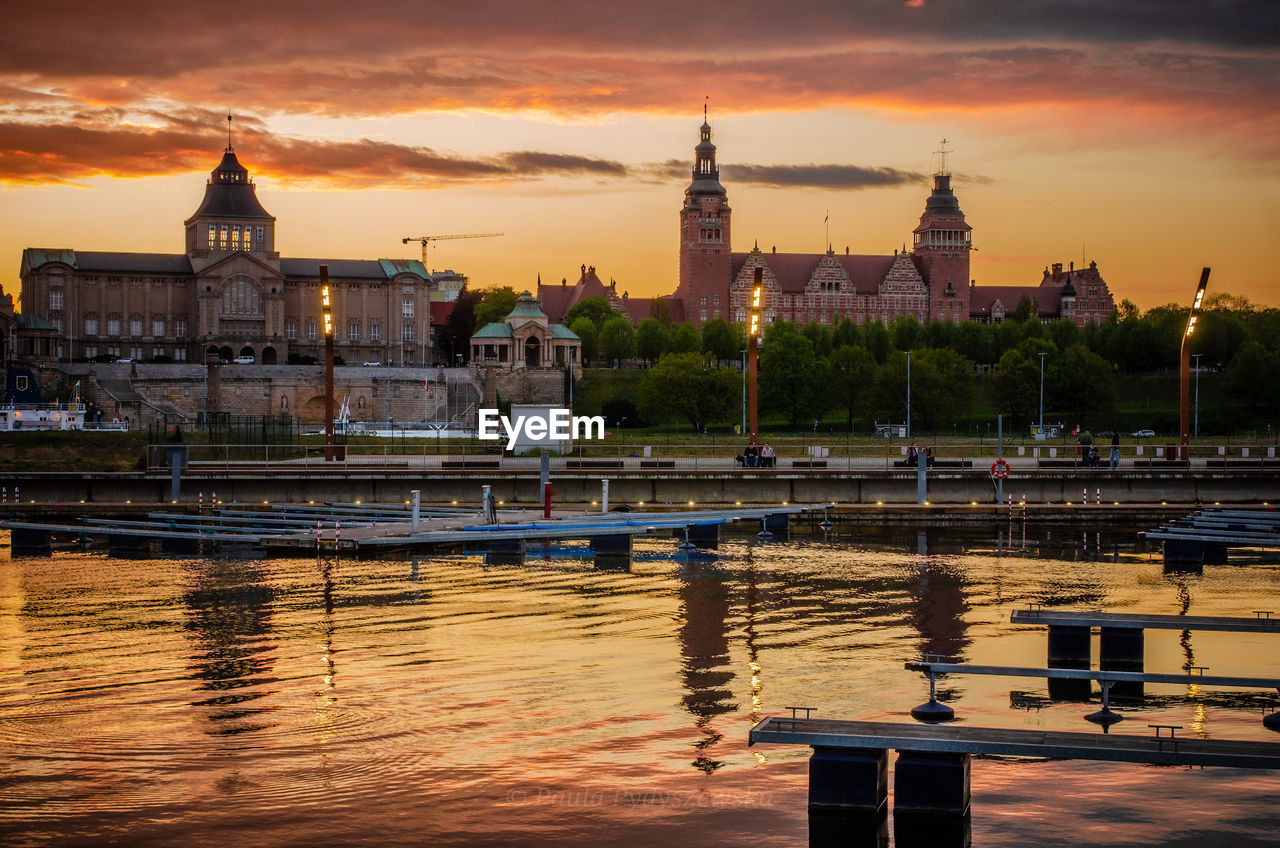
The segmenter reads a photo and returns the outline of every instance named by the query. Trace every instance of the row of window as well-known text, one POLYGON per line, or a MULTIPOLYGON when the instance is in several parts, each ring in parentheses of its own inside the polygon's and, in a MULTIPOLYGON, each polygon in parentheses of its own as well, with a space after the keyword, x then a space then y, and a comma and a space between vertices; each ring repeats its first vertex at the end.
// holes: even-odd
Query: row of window
POLYGON ((208 227, 208 238, 207 245, 208 249, 227 250, 260 251, 265 250, 265 227, 261 226, 216 224, 210 223, 208 227))
MULTIPOLYGON (((105 323, 106 337, 117 337, 121 336, 122 320, 117 316, 109 316, 105 323)), ((99 336, 100 325, 98 317, 92 313, 84 318, 84 336, 99 336)), ((130 318, 128 322, 129 336, 140 337, 144 335, 144 319, 139 314, 130 318)), ((165 336, 166 322, 163 318, 153 318, 151 322, 151 336, 160 337, 165 336)), ((180 337, 187 335, 187 321, 184 317, 175 319, 173 323, 173 336, 180 337)))
MULTIPOLYGON (((358 320, 352 319, 347 322, 347 341, 358 342, 362 341, 362 323, 358 320)), ((309 318, 303 324, 305 338, 310 341, 317 341, 320 333, 317 319, 309 318)), ((381 338, 380 320, 372 319, 368 322, 366 341, 379 342, 381 338)), ((299 332, 299 321, 295 318, 286 318, 285 337, 290 340, 297 340, 299 332)), ((406 322, 401 325, 400 340, 405 341, 412 341, 416 339, 416 325, 412 322, 406 322)), ((412 317, 411 314, 404 317, 412 317)))
POLYGON ((914 243, 916 247, 949 246, 970 247, 970 233, 963 230, 929 230, 923 233, 915 234, 914 243))
MULTIPOLYGON (((154 347, 150 349, 150 358, 168 357, 177 362, 187 362, 187 350, 181 346, 172 349, 161 347, 154 347)), ((139 345, 128 348, 128 356, 136 361, 144 359, 144 348, 139 345)), ((92 359, 100 355, 100 350, 97 345, 86 345, 83 349, 85 358, 92 359)), ((101 353, 118 358, 121 356, 121 346, 106 346, 101 349, 101 353)))

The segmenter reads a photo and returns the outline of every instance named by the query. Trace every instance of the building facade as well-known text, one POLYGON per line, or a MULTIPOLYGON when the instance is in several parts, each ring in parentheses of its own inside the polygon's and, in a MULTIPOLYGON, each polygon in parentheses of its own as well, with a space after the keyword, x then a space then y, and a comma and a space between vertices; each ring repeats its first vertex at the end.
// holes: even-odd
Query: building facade
POLYGON ((52 328, 52 343, 20 333, 18 356, 64 359, 202 362, 207 356, 226 362, 247 356, 262 364, 308 361, 323 355, 323 329, 320 296, 320 265, 327 265, 334 313, 336 354, 346 362, 417 366, 430 361, 433 282, 419 260, 395 259, 366 260, 281 257, 276 245, 276 219, 262 207, 248 173, 229 146, 208 180, 200 206, 185 222, 185 251, 177 254, 132 253, 26 248, 20 267, 22 314, 39 317, 52 328))
MULTIPOLYGON (((951 185, 951 176, 944 163, 933 177, 932 190, 912 234, 911 249, 878 255, 858 255, 828 249, 825 254, 765 252, 756 245, 746 253, 731 250, 732 212, 720 177, 711 127, 704 117, 694 155, 692 173, 679 212, 679 279, 674 293, 660 298, 617 297, 611 284, 608 292, 618 303, 614 306, 636 322, 652 315, 701 324, 715 318, 738 323, 747 320, 756 268, 763 269, 763 320, 832 323, 847 318, 859 323, 910 315, 923 323, 933 320, 998 322, 1029 300, 1042 320, 1065 318, 1080 324, 1106 321, 1115 310, 1114 298, 1094 263, 1078 271, 1055 263, 1035 286, 981 286, 971 276, 972 232, 951 185)), ((599 288, 599 279, 585 271, 576 287, 539 286, 539 298, 552 315, 562 316, 571 305, 599 288)))

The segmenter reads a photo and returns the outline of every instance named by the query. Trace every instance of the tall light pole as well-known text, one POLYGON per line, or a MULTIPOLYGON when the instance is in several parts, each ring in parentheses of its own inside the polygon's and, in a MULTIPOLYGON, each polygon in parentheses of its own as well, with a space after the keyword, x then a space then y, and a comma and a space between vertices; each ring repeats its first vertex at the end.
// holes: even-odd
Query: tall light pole
POLYGON ((911 351, 906 351, 906 375, 907 381, 906 404, 906 437, 911 439, 911 390, 910 371, 911 351))
POLYGON ((1180 352, 1180 459, 1189 459, 1190 427, 1190 359, 1189 340, 1193 333, 1196 325, 1211 269, 1205 266, 1202 272, 1189 315, 1187 325, 1182 338, 1180 352))
POLYGON ((758 345, 761 326, 760 315, 763 287, 763 268, 759 266, 755 268, 748 338, 747 380, 748 384, 749 445, 758 445, 758 345))
POLYGON ((1192 357, 1195 361, 1194 369, 1195 373, 1194 404, 1194 414, 1193 435, 1198 437, 1198 388, 1200 367, 1199 362, 1203 354, 1193 354, 1192 357))
POLYGON ((1039 414, 1038 431, 1037 429, 1038 440, 1044 440, 1043 421, 1044 383, 1044 367, 1046 352, 1039 353, 1040 361, 1040 387, 1039 414))
POLYGON ((333 322, 327 264, 320 264, 319 269, 321 287, 325 345, 325 461, 334 461, 334 353, 333 322))
POLYGON ((746 435, 747 425, 747 352, 745 349, 741 351, 742 365, 742 412, 741 433, 746 435))

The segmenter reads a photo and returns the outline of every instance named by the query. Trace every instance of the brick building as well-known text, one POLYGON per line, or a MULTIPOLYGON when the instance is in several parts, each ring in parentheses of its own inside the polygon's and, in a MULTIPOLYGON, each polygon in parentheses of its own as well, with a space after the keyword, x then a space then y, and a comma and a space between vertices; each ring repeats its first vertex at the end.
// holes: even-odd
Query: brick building
POLYGON ((276 244, 276 220, 259 202, 254 184, 229 144, 206 184, 204 198, 185 223, 185 251, 177 254, 110 252, 28 248, 23 251, 20 270, 22 316, 41 317, 52 329, 52 343, 20 328, 17 355, 34 358, 81 359, 129 358, 138 361, 202 362, 205 353, 225 361, 250 356, 263 365, 322 355, 323 336, 318 267, 327 263, 334 308, 336 354, 349 363, 375 362, 408 366, 426 364, 430 358, 433 283, 419 259, 361 260, 281 257, 276 244))
MULTIPOLYGON (((658 298, 617 297, 613 284, 603 294, 635 322, 654 314, 701 324, 715 317, 736 323, 747 321, 755 270, 761 267, 764 281, 763 319, 831 323, 847 317, 858 323, 910 315, 923 322, 933 320, 999 322, 1028 298, 1044 321, 1066 317, 1080 325, 1107 320, 1115 308, 1114 300, 1095 263, 1078 271, 1055 263, 1035 286, 980 286, 970 277, 971 231, 954 191, 944 161, 933 178, 933 187, 913 234, 911 250, 878 255, 854 255, 829 249, 825 254, 765 252, 755 246, 745 253, 731 250, 732 210, 719 174, 711 127, 704 117, 695 151, 691 177, 679 213, 679 279, 674 294, 658 298)), ((582 277, 574 287, 539 286, 539 298, 550 315, 560 320, 572 304, 602 288, 594 270, 584 268, 582 277)))

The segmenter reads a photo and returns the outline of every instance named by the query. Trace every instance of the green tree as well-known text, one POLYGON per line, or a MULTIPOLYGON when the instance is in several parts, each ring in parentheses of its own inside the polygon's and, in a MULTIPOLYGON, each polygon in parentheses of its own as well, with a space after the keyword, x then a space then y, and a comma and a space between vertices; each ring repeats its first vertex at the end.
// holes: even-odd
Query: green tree
POLYGON ((862 332, 857 324, 847 317, 843 317, 836 325, 833 335, 833 343, 836 348, 847 346, 863 346, 862 332))
POLYGON ((1023 325, 1028 321, 1039 317, 1039 309, 1038 305, 1034 299, 1028 295, 1023 295, 1013 313, 1008 319, 1023 325))
POLYGON ((675 353, 695 353, 701 350, 701 340, 697 329, 689 322, 684 322, 670 330, 670 350, 675 353))
POLYGON ((470 339, 475 331, 475 307, 482 295, 475 291, 469 291, 464 288, 455 301, 442 329, 436 336, 437 358, 451 366, 457 364, 459 355, 463 363, 469 361, 470 349, 470 339))
POLYGON ((1020 422, 1035 422, 1039 404, 1040 366, 1039 358, 1031 356, 1023 348, 1011 348, 1001 356, 997 365, 989 374, 989 380, 993 390, 997 409, 1009 411, 1015 426, 1020 426, 1020 422))
POLYGON ((804 327, 802 332, 809 340, 813 346, 815 353, 820 357, 828 357, 834 349, 834 335, 833 328, 829 325, 820 324, 815 322, 811 322, 804 327))
POLYGON ((574 320, 568 328, 579 337, 582 343, 581 354, 584 363, 599 355, 599 334, 595 325, 589 317, 583 315, 574 320))
POLYGON ((830 389, 833 400, 846 412, 846 427, 852 431, 855 414, 867 406, 874 387, 875 362, 869 351, 859 345, 844 345, 834 350, 829 360, 830 376, 830 389))
POLYGON ((1276 408, 1280 399, 1275 387, 1280 384, 1280 355, 1270 352, 1260 342, 1250 341, 1242 345, 1226 370, 1226 384, 1233 397, 1242 403, 1247 403, 1252 410, 1276 408))
POLYGON ((619 315, 608 320, 600 332, 599 341, 601 352, 605 358, 614 363, 615 367, 620 366, 622 361, 636 356, 636 333, 629 320, 619 315))
POLYGON ((911 366, 912 429, 939 431, 956 422, 969 405, 976 372, 971 361, 949 349, 923 349, 913 355, 911 366))
POLYGON ((670 347, 670 338, 666 328, 655 318, 650 317, 642 320, 636 330, 636 350, 639 357, 649 363, 656 362, 670 347))
POLYGON ((586 316, 595 324, 597 331, 601 331, 607 321, 618 314, 603 296, 594 296, 582 300, 570 307, 565 318, 566 323, 571 326, 578 317, 586 316))
POLYGON ((952 349, 961 355, 978 364, 991 365, 996 361, 994 339, 989 325, 970 321, 963 321, 957 328, 953 341, 952 349))
POLYGON ((926 347, 940 349, 954 349, 954 343, 958 336, 959 325, 949 320, 941 319, 934 319, 928 323, 924 329, 924 343, 926 347))
POLYGON ((739 356, 738 342, 733 328, 721 318, 714 318, 702 325, 702 351, 705 357, 715 360, 718 364, 726 361, 737 360, 739 356))
POLYGON ((863 327, 864 345, 873 356, 878 364, 885 364, 892 347, 892 341, 888 330, 881 321, 868 321, 863 327))
POLYGON ((891 321, 888 328, 891 336, 894 348, 900 351, 908 351, 913 350, 924 345, 924 329, 916 318, 910 315, 900 315, 891 321))
POLYGON ((790 331, 769 333, 759 357, 759 380, 762 404, 766 407, 783 413, 793 427, 820 415, 826 409, 830 399, 827 390, 827 370, 825 361, 818 358, 810 341, 792 327, 790 331))
POLYGON ((1052 390, 1045 403, 1051 403, 1054 410, 1067 416, 1068 420, 1082 424, 1096 430, 1112 429, 1118 401, 1114 365, 1078 342, 1060 353, 1053 353, 1046 359, 1051 360, 1046 376, 1047 384, 1052 390))
POLYGON ((665 298, 656 297, 651 299, 649 312, 651 317, 655 319, 666 328, 672 323, 669 306, 665 298))
POLYGON ((517 293, 509 286, 502 286, 480 291, 481 298, 475 309, 475 326, 480 329, 490 323, 501 322, 509 315, 514 308, 518 297, 517 293))
POLYGON ((665 416, 674 414, 686 419, 699 432, 704 432, 710 423, 728 417, 735 408, 738 397, 738 376, 732 372, 716 369, 708 369, 699 353, 669 353, 660 358, 656 365, 647 372, 639 387, 640 410, 648 420, 657 420, 665 416))

